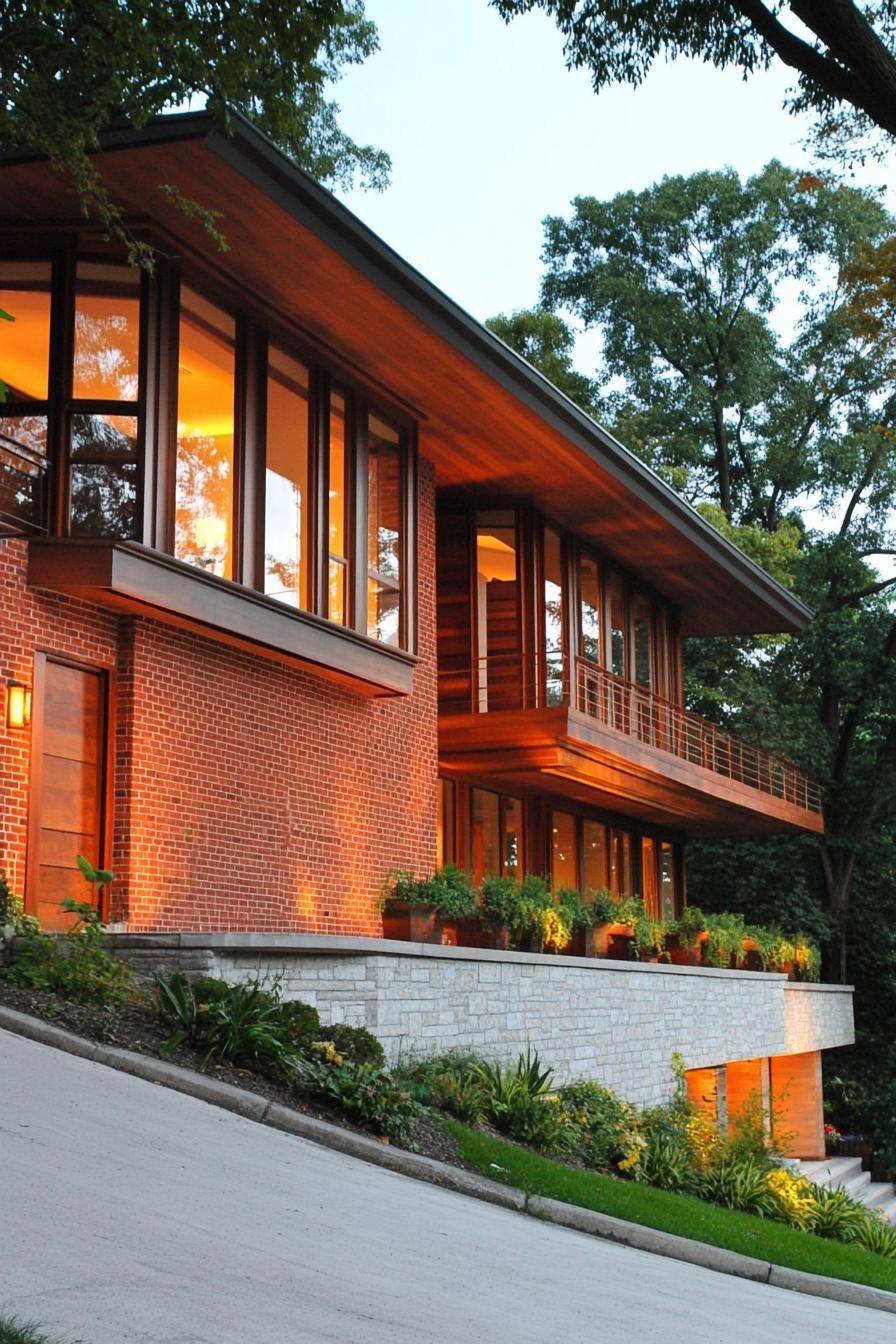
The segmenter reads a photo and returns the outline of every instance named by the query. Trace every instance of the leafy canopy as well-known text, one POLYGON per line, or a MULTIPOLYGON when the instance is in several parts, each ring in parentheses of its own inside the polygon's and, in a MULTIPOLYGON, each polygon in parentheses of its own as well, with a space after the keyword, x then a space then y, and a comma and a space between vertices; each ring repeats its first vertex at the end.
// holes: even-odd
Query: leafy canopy
POLYGON ((896 3, 855 4, 847 0, 795 0, 766 4, 758 0, 491 0, 505 20, 539 8, 555 19, 564 38, 567 64, 590 69, 595 91, 615 82, 639 85, 656 60, 687 56, 724 68, 733 67, 747 75, 768 68, 776 58, 797 73, 797 89, 788 101, 792 110, 818 113, 820 138, 839 148, 871 130, 896 136, 896 3))
POLYGON ((338 106, 325 95, 345 66, 361 62, 377 49, 376 27, 364 15, 363 0, 319 0, 285 5, 272 0, 245 0, 237 6, 209 0, 184 0, 162 5, 150 0, 77 0, 54 4, 39 0, 0 0, 0 151, 38 150, 72 173, 85 209, 120 233, 120 215, 87 158, 105 127, 122 122, 140 127, 159 112, 200 98, 223 125, 230 107, 247 115, 308 171, 325 183, 349 183, 357 173, 369 186, 385 186, 390 161, 382 151, 356 143, 338 126, 338 106))

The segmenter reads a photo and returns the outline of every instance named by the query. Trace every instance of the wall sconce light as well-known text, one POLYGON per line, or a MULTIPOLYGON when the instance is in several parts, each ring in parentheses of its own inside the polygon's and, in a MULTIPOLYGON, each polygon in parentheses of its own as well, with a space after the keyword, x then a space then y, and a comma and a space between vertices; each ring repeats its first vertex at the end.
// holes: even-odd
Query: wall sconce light
POLYGON ((6 718, 8 728, 16 730, 25 729, 31 725, 32 693, 30 688, 11 679, 7 684, 7 697, 6 718))

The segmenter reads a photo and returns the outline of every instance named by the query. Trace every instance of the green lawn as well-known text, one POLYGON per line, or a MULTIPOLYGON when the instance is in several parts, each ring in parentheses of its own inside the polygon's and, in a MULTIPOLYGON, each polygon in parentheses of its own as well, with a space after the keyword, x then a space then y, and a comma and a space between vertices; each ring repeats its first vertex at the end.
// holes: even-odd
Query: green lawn
POLYGON ((489 1135, 469 1130, 455 1121, 441 1117, 458 1141, 463 1157, 483 1174, 533 1195, 552 1198, 632 1222, 738 1252, 782 1266, 838 1278, 896 1292, 896 1262, 856 1247, 820 1238, 773 1221, 715 1206, 687 1195, 677 1194, 593 1172, 571 1168, 489 1135))

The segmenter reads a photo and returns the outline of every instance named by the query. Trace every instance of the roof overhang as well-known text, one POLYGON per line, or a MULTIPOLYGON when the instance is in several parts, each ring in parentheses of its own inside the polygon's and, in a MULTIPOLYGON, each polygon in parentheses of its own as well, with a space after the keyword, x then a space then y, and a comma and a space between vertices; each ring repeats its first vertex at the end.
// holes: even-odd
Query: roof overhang
MULTIPOLYGON (((684 634, 737 634, 796 631, 809 620, 809 609, 725 539, 644 465, 520 357, 424 278, 247 121, 234 113, 226 135, 205 112, 162 117, 142 130, 110 131, 94 161, 126 217, 154 222, 209 271, 247 291, 257 307, 303 327, 311 340, 331 350, 369 382, 412 410, 420 422, 420 452, 435 465, 437 485, 531 498, 547 514, 643 579, 680 608, 684 634), (229 251, 219 254, 208 234, 156 188, 163 182, 218 213, 229 251)), ((50 224, 84 225, 71 183, 38 157, 21 157, 1 163, 3 222, 36 231, 50 224)))

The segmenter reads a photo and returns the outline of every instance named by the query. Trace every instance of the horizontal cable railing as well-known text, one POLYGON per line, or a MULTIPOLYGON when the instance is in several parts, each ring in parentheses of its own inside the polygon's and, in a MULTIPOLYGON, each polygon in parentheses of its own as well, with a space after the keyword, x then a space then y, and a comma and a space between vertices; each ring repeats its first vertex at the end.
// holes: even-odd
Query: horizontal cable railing
POLYGON ((549 657, 535 663, 516 652, 475 660, 472 666, 457 659, 439 662, 440 706, 443 713, 478 713, 572 705, 578 712, 625 736, 794 805, 820 814, 822 805, 821 789, 788 759, 744 741, 716 725, 660 697, 650 689, 625 680, 584 659, 576 658, 574 694, 563 661, 549 657))
POLYGON ((43 504, 47 463, 46 458, 0 431, 0 516, 18 520, 34 527, 40 527, 43 522, 43 504))

